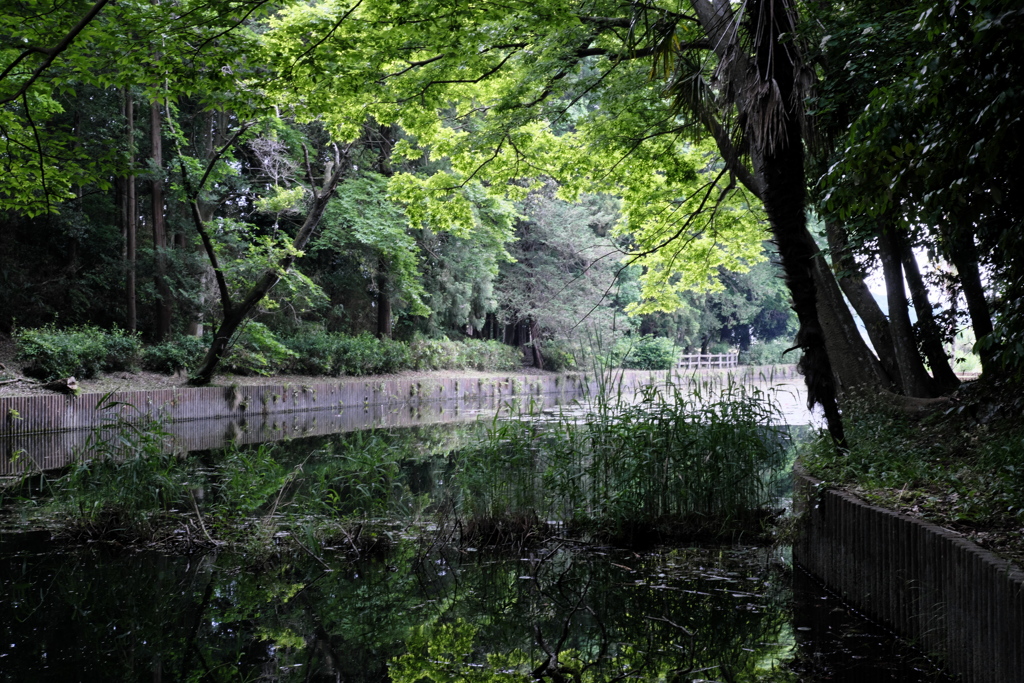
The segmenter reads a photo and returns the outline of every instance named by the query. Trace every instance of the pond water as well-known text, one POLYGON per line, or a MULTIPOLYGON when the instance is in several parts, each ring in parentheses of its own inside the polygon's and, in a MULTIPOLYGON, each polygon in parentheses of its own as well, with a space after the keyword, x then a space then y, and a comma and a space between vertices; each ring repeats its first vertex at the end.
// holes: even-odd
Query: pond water
MULTIPOLYGON (((660 492, 675 500, 677 490, 641 488, 645 477, 676 480, 695 462, 713 465, 694 433, 683 434, 702 455, 694 462, 668 448, 669 457, 615 474, 610 466, 639 456, 625 448, 630 439, 656 443, 665 433, 645 425, 624 433, 617 417, 600 428, 623 440, 601 464, 602 488, 595 488, 594 459, 530 423, 500 420, 360 432, 291 440, 272 446, 195 452, 184 459, 163 455, 159 438, 128 443, 143 455, 128 462, 73 470, 74 487, 52 479, 44 496, 8 493, 0 552, 0 681, 462 681, 802 681, 943 682, 931 663, 887 633, 849 611, 789 563, 785 546, 741 543, 754 534, 732 532, 736 543, 611 546, 571 525, 581 510, 596 516, 644 506, 660 492), (58 540, 40 527, 62 516, 78 519, 73 533, 58 540), (135 515, 155 503, 162 526, 135 515), (140 527, 149 535, 149 548, 130 538, 140 527), (120 514, 104 513, 115 500, 120 514)), ((746 471, 761 495, 777 495, 780 482, 763 471, 765 460, 746 471)), ((776 448, 785 440, 776 429, 761 425, 749 433, 754 442, 776 448)), ((695 478, 689 488, 708 488, 695 478)))
POLYGON ((580 549, 558 541, 519 555, 404 541, 381 556, 327 563, 275 558, 253 567, 236 555, 208 553, 187 557, 93 549, 71 553, 47 551, 26 540, 16 552, 10 539, 0 562, 0 679, 7 681, 259 680, 264 681, 529 681, 542 674, 543 680, 802 681, 912 682, 941 680, 925 661, 882 630, 856 618, 800 573, 786 569, 780 551, 738 546, 719 548, 684 547, 641 553, 602 548, 580 549))

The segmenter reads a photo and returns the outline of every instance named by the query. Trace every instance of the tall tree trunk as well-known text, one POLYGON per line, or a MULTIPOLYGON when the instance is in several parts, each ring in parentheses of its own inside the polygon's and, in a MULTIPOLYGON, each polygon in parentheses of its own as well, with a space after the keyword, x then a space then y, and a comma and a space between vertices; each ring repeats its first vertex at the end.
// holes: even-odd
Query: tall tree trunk
POLYGON ((925 369, 917 349, 908 311, 898 239, 895 226, 889 224, 884 226, 879 235, 879 252, 885 278, 889 316, 896 355, 898 360, 904 393, 909 396, 920 397, 931 397, 937 395, 937 388, 925 369))
POLYGON ((166 338, 170 331, 173 306, 172 294, 167 281, 167 251, 168 247, 163 190, 162 119, 159 104, 155 99, 151 104, 150 116, 151 132, 151 154, 152 164, 156 173, 151 182, 151 207, 156 276, 155 281, 157 293, 156 327, 154 333, 155 340, 160 341, 166 338))
POLYGON ((755 30, 754 40, 756 75, 754 95, 747 113, 747 133, 760 152, 757 171, 764 181, 764 203, 799 323, 795 344, 804 351, 799 366, 808 389, 808 405, 822 405, 830 433, 837 444, 845 444, 845 437, 837 402, 836 385, 817 308, 817 289, 814 276, 814 262, 819 250, 807 229, 803 140, 801 125, 802 101, 797 90, 795 57, 781 39, 782 34, 791 35, 794 30, 792 8, 786 0, 760 0, 752 4, 750 21, 755 30))
POLYGON ((942 346, 939 329, 934 317, 933 310, 916 258, 908 241, 899 234, 895 235, 898 241, 906 278, 918 320, 918 333, 921 347, 930 364, 936 388, 940 394, 946 394, 956 389, 961 383, 951 368, 946 354, 942 346))
POLYGON ((830 249, 832 262, 840 288, 864 324, 869 338, 888 379, 899 391, 903 390, 888 320, 867 286, 862 271, 851 255, 845 229, 826 220, 826 233, 830 249))
POLYGON ((134 119, 134 100, 130 87, 124 87, 124 113, 127 127, 128 163, 129 172, 124 180, 125 191, 123 215, 126 273, 125 291, 126 299, 126 329, 134 332, 137 328, 136 287, 137 215, 138 211, 134 170, 135 158, 134 119))

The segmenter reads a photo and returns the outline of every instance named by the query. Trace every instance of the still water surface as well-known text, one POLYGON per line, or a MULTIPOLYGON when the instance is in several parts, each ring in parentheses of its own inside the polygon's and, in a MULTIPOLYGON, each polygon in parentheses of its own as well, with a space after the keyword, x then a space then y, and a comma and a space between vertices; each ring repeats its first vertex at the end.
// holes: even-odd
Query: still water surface
POLYGON ((883 631, 853 616, 800 572, 786 569, 780 552, 748 547, 710 548, 683 547, 643 553, 597 548, 584 552, 559 541, 526 554, 495 554, 469 548, 432 548, 409 540, 383 556, 328 563, 275 559, 253 567, 226 553, 183 557, 93 549, 68 554, 27 547, 14 551, 9 538, 0 565, 0 679, 7 681, 407 681, 530 681, 543 674, 543 680, 804 681, 941 681, 927 663, 883 631))
MULTIPOLYGON (((341 537, 299 553, 205 551, 179 555, 128 550, 111 541, 76 547, 54 545, 46 533, 0 533, 0 681, 436 681, 486 682, 509 681, 799 681, 944 682, 929 662, 884 631, 851 613, 790 563, 786 549, 736 545, 709 547, 680 546, 641 551, 597 546, 558 536, 516 551, 472 547, 431 518, 451 495, 443 488, 459 452, 480 428, 438 426, 386 432, 406 450, 400 465, 402 486, 387 498, 411 511, 421 499, 420 522, 397 525, 378 548, 354 554, 341 537)), ((271 452, 285 470, 315 472, 318 457, 338 459, 356 438, 365 450, 372 437, 340 436, 293 440, 271 452)), ((206 451, 189 457, 213 462, 224 455, 206 451)))

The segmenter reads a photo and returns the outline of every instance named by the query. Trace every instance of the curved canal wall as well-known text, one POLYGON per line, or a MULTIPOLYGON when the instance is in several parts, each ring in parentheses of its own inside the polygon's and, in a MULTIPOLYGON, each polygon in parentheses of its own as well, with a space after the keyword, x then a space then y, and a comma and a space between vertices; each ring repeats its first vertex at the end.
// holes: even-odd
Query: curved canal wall
POLYGON ((1024 679, 1024 573, 1017 566, 985 550, 950 530, 869 504, 846 492, 824 489, 819 482, 802 474, 797 475, 794 504, 801 521, 801 536, 792 549, 794 561, 812 573, 851 604, 942 659, 952 673, 960 675, 965 683, 1021 683, 1024 679))
POLYGON ((115 417, 131 420, 159 419, 172 422, 231 417, 241 417, 374 406, 407 406, 437 401, 495 399, 556 393, 574 396, 585 391, 591 381, 586 375, 509 375, 484 378, 367 378, 305 384, 235 384, 217 387, 183 387, 153 391, 127 391, 108 394, 44 395, 0 398, 0 434, 20 434, 94 428, 115 417))
MULTIPOLYGON (((571 373, 559 375, 517 375, 477 377, 345 378, 316 384, 233 385, 225 387, 183 387, 157 391, 119 392, 108 395, 84 393, 78 396, 48 395, 0 397, 0 477, 60 468, 89 450, 96 429, 113 434, 121 421, 160 420, 164 431, 173 439, 173 447, 185 451, 221 447, 227 440, 243 444, 364 429, 471 420, 512 400, 528 402, 539 409, 547 409, 595 394, 599 384, 593 374, 571 373)), ((794 381, 796 373, 794 365, 670 373, 674 383, 731 381, 762 383, 794 381)), ((668 372, 617 371, 610 380, 614 391, 635 392, 640 386, 665 382, 668 372)), ((799 392, 779 392, 779 400, 802 403, 799 392)), ((795 412, 790 405, 787 416, 795 412)))
MULTIPOLYGON (((7 435, 94 428, 116 416, 129 420, 160 419, 173 422, 260 414, 264 415, 373 406, 407 406, 439 401, 487 400, 555 394, 572 397, 596 393, 598 386, 597 378, 591 373, 568 373, 553 375, 517 375, 478 377, 380 378, 346 378, 328 382, 268 385, 243 383, 213 387, 183 387, 153 391, 126 391, 107 394, 43 395, 0 397, 0 436, 7 435)), ((671 372, 674 381, 702 380, 708 377, 729 377, 738 381, 750 381, 762 377, 774 380, 795 377, 795 366, 777 366, 769 368, 749 367, 721 371, 671 372)), ((669 372, 619 371, 604 380, 627 391, 634 391, 637 387, 665 381, 669 372)))

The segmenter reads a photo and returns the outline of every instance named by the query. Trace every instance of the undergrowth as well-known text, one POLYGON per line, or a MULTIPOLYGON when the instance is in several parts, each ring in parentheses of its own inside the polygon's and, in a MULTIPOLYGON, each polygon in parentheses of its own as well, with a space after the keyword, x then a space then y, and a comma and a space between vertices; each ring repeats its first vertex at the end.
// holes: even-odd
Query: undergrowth
POLYGON ((809 474, 829 484, 853 488, 865 498, 943 523, 978 531, 1019 530, 1024 523, 1024 426, 1020 422, 1024 401, 1019 389, 1007 384, 992 383, 965 385, 949 404, 921 419, 877 402, 849 400, 844 403, 844 417, 849 449, 838 453, 826 436, 805 445, 800 453, 800 462, 809 474))

